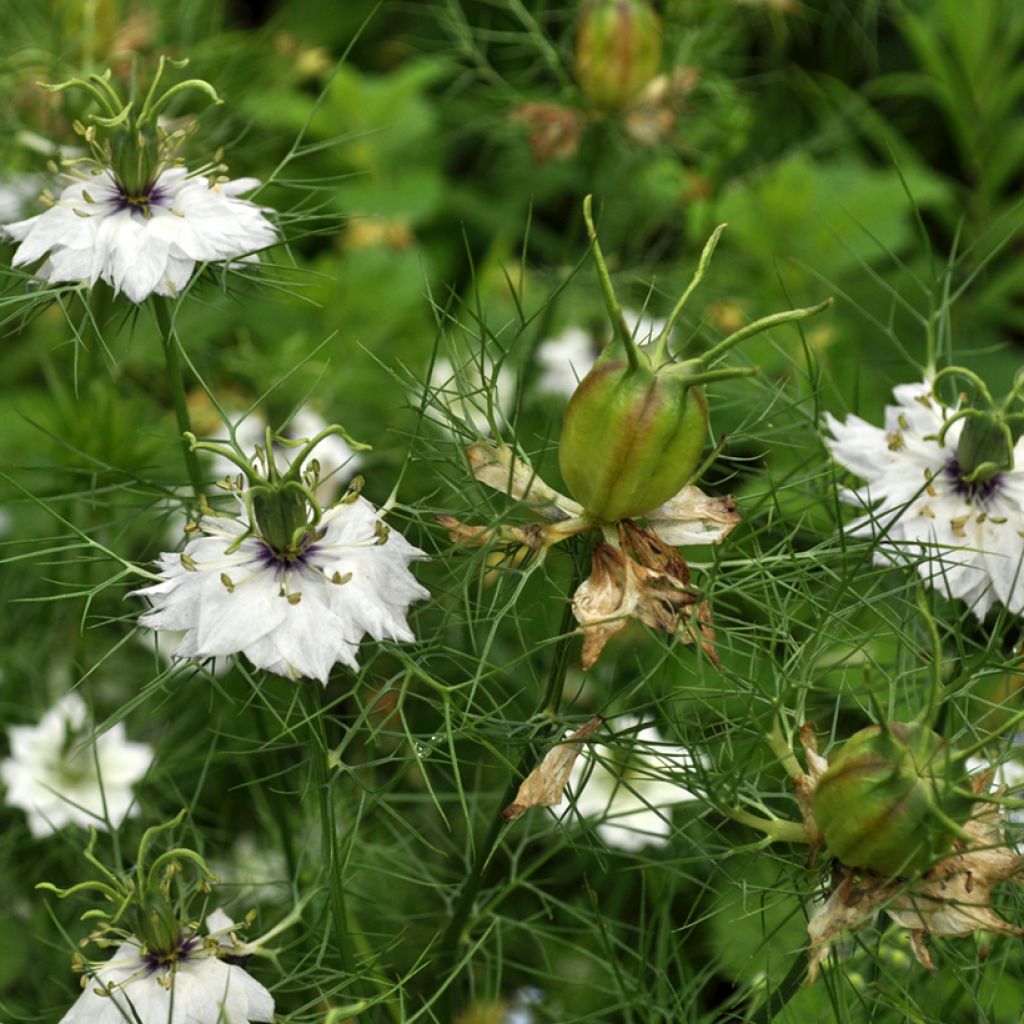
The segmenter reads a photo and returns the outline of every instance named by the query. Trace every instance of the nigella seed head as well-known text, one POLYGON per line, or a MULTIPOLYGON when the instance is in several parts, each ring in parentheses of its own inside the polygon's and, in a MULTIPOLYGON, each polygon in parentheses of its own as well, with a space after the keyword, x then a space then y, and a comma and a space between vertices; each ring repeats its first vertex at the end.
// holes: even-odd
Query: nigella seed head
POLYGON ((1003 473, 998 473, 986 479, 968 482, 958 459, 954 456, 949 460, 944 468, 945 473, 951 482, 955 493, 970 501, 977 501, 984 502, 998 492, 1003 482, 1003 473))

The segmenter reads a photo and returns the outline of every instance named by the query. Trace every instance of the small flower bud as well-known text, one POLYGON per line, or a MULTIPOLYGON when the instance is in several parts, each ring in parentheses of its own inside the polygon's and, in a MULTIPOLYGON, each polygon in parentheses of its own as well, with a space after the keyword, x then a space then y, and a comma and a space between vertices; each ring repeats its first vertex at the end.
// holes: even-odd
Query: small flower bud
POLYGON ((816 785, 813 800, 813 815, 831 854, 848 867, 870 870, 885 876, 908 876, 921 873, 948 852, 969 817, 973 803, 962 762, 951 755, 941 737, 925 725, 892 723, 885 727, 871 726, 849 738, 816 785), (957 792, 958 783, 965 792, 957 792))
POLYGON ((662 41, 660 18, 646 0, 587 0, 581 9, 574 56, 574 75, 583 95, 596 106, 611 109, 622 108, 658 73, 661 60, 662 41))

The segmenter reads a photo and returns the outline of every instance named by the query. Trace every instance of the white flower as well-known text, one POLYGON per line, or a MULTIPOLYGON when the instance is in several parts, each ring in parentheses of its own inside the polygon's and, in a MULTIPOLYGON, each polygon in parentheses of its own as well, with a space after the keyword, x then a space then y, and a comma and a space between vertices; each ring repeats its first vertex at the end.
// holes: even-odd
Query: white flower
POLYGON ((236 197, 260 184, 253 177, 221 182, 189 173, 185 168, 175 167, 161 172, 143 197, 128 197, 110 170, 75 177, 49 209, 36 216, 4 226, 5 233, 20 243, 13 260, 13 266, 31 264, 47 256, 36 274, 46 282, 87 282, 92 286, 100 279, 138 304, 152 294, 176 296, 189 282, 197 262, 239 260, 274 243, 277 233, 260 206, 236 197))
POLYGON ((69 692, 33 726, 10 726, 9 731, 11 755, 0 764, 0 776, 7 788, 7 804, 25 810, 31 832, 38 838, 70 824, 105 829, 108 822, 117 828, 129 814, 137 813, 131 787, 144 776, 152 761, 152 750, 148 745, 126 741, 124 723, 117 723, 100 735, 91 737, 86 706, 79 694, 69 692))
MULTIPOLYGON (((957 458, 957 447, 964 421, 953 422, 940 445, 936 436, 951 412, 935 399, 929 382, 895 387, 896 405, 886 407, 884 428, 878 428, 851 414, 843 423, 826 413, 826 422, 834 437, 824 439, 834 458, 847 470, 867 480, 863 489, 842 491, 843 500, 870 511, 846 527, 849 534, 876 539, 875 563, 916 562, 920 576, 952 597, 963 598, 980 620, 998 598, 1014 615, 1024 611, 1024 470, 1016 468, 974 485, 964 483, 957 458)), ((1015 466, 1024 465, 1024 438, 1014 448, 1015 466)))
MULTIPOLYGON (((315 457, 320 465, 320 483, 316 495, 322 504, 329 504, 362 464, 362 460, 339 434, 333 433, 323 438, 315 450, 315 457)), ((285 438, 291 441, 311 440, 328 428, 329 423, 309 406, 303 406, 294 414, 284 432, 285 438)), ((258 410, 235 425, 235 439, 240 449, 248 455, 254 452, 256 447, 265 445, 267 421, 258 410)), ((273 446, 274 461, 282 473, 286 472, 302 448, 279 444, 273 446)), ((220 476, 234 476, 238 470, 237 466, 222 456, 212 454, 213 471, 220 476)), ((219 438, 220 443, 226 443, 227 439, 219 438)))
POLYGON ((208 940, 196 935, 183 936, 173 961, 161 963, 159 959, 143 952, 140 944, 131 940, 122 943, 110 959, 89 976, 83 992, 59 1024, 244 1024, 273 1021, 274 1001, 268 990, 238 965, 225 962, 218 957, 232 948, 228 932, 234 926, 222 911, 216 911, 207 918, 208 940))
POLYGON ((158 631, 185 630, 185 636, 173 656, 205 659, 241 652, 256 666, 290 678, 314 677, 326 685, 331 668, 337 661, 357 669, 356 653, 364 633, 378 639, 415 640, 405 620, 410 602, 429 595, 408 570, 409 561, 426 555, 384 524, 380 512, 366 499, 354 495, 325 512, 306 546, 290 561, 281 558, 260 536, 252 534, 246 517, 205 516, 182 554, 163 554, 159 561, 163 581, 135 592, 150 599, 153 608, 140 617, 140 623, 158 631))
POLYGON ((598 353, 593 336, 586 330, 576 327, 568 327, 557 335, 544 341, 537 347, 536 358, 543 370, 535 386, 541 393, 568 397, 574 392, 579 382, 592 368, 598 353))
MULTIPOLYGON (((602 346, 589 332, 577 327, 569 327, 557 335, 544 341, 537 347, 536 358, 543 370, 536 387, 541 393, 566 397, 571 396, 584 376, 592 369, 602 346)), ((626 324, 637 344, 645 345, 658 338, 666 325, 667 321, 651 317, 627 308, 622 311, 626 324)))
MULTIPOLYGON (((700 799, 672 776, 692 774, 696 763, 703 763, 683 747, 665 743, 657 729, 647 724, 629 740, 628 760, 622 764, 622 747, 614 748, 599 744, 586 748, 575 764, 570 779, 570 787, 575 796, 574 807, 567 812, 595 821, 597 834, 608 844, 623 850, 635 852, 647 845, 666 845, 672 829, 670 809, 673 804, 700 799)), ((630 716, 618 720, 620 730, 636 730, 640 723, 639 718, 630 716)))

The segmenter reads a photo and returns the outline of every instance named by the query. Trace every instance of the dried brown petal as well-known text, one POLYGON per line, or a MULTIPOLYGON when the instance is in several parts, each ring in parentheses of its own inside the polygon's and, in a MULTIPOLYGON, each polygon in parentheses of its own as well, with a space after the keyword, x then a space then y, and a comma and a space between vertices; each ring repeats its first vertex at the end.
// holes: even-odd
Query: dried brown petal
POLYGON ((708 496, 695 486, 687 485, 674 497, 648 514, 646 518, 651 528, 668 544, 677 546, 697 544, 717 544, 722 542, 740 521, 741 517, 731 496, 718 498, 708 496))
POLYGON ((533 505, 536 513, 551 520, 558 521, 581 516, 584 510, 579 504, 549 487, 526 462, 515 454, 512 449, 504 445, 497 446, 482 441, 469 445, 465 450, 475 479, 484 484, 519 501, 533 505))
POLYGON ((503 810, 502 817, 505 821, 514 821, 529 809, 536 806, 554 806, 560 804, 574 764, 583 748, 583 741, 588 740, 604 722, 602 716, 595 716, 579 729, 571 734, 561 743, 549 750, 540 763, 526 778, 520 786, 514 801, 503 810))
POLYGON ((718 664, 710 607, 689 584, 689 569, 680 554, 650 531, 641 530, 628 522, 620 525, 620 536, 628 552, 601 541, 593 549, 591 576, 579 586, 573 598, 573 612, 584 633, 582 667, 587 670, 596 662, 610 638, 623 629, 629 618, 635 618, 648 626, 680 637, 686 642, 699 642, 713 663, 718 664))
POLYGON ((539 163, 570 158, 576 154, 581 136, 587 122, 581 112, 553 104, 529 102, 520 105, 511 112, 510 116, 513 121, 524 125, 528 129, 531 149, 535 161, 539 163))

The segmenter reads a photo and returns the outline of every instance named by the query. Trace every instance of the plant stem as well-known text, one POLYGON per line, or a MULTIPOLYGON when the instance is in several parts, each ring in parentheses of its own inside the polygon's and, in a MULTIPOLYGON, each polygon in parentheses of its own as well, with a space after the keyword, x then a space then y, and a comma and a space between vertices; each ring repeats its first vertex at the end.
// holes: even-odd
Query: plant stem
MULTIPOLYGON (((532 741, 525 747, 517 767, 492 815, 486 836, 477 846, 473 862, 439 943, 440 957, 437 979, 447 979, 455 971, 461 939, 492 856, 496 849, 505 823, 500 812, 514 799, 522 778, 538 758, 532 741)), ((569 598, 566 602, 544 694, 532 718, 542 714, 548 718, 558 713, 569 662, 569 649, 574 637, 571 597, 582 578, 577 563, 570 583, 569 598)), ((456 1019, 453 1005, 455 988, 453 978, 443 996, 442 1011, 439 1019, 447 1021, 456 1019)))
POLYGON ((203 476, 197 455, 184 435, 193 432, 187 402, 180 354, 168 300, 160 297, 153 297, 153 307, 163 346, 168 377, 172 392, 174 407, 182 443, 186 467, 191 485, 197 499, 203 494, 203 476))
POLYGON ((350 934, 348 913, 338 857, 336 827, 330 789, 328 762, 330 751, 327 740, 322 707, 317 693, 308 686, 305 693, 306 711, 312 746, 313 782, 318 800, 321 829, 322 855, 333 920, 337 947, 343 971, 352 978, 356 973, 356 960, 350 934))

